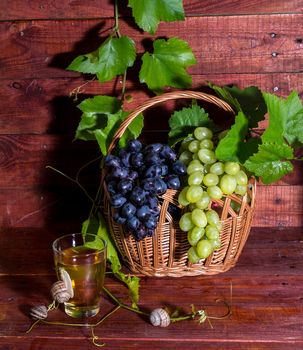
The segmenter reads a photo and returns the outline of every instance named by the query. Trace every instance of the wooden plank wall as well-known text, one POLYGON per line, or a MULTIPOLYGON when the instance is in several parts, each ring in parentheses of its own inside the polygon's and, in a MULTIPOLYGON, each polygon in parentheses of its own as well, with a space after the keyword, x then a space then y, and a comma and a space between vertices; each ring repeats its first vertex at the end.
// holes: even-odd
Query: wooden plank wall
MULTIPOLYGON (((79 74, 63 70, 77 54, 90 52, 97 47, 113 24, 113 8, 111 0, 68 1, 64 0, 39 1, 35 0, 0 0, 0 68, 1 72, 0 113, 0 226, 21 227, 34 227, 50 226, 65 229, 77 228, 88 212, 89 204, 79 189, 70 182, 46 169, 45 165, 52 165, 73 177, 80 165, 98 156, 95 146, 81 142, 72 142, 74 131, 80 116, 69 93, 86 81, 79 74)), ((194 88, 198 88, 209 81, 219 84, 236 84, 241 87, 256 85, 262 89, 285 97, 294 88, 303 96, 303 0, 249 0, 231 0, 213 1, 184 0, 186 18, 184 22, 161 24, 157 36, 177 36, 188 41, 196 54, 199 63, 191 68, 194 88)), ((296 165, 296 173, 271 186, 259 186, 257 210, 253 226, 303 226, 303 193, 302 166, 296 165)), ((142 40, 144 36, 128 21, 130 13, 125 1, 121 1, 121 32, 135 38, 138 50, 142 51, 142 40)), ((79 99, 95 94, 111 94, 114 88, 113 83, 100 84, 93 82, 84 87, 79 99)), ((132 80, 127 87, 134 98, 128 109, 133 108, 148 97, 144 88, 132 80)), ((90 167, 81 178, 87 185, 99 176, 97 167, 90 167)), ((151 129, 155 126, 149 122, 147 128, 151 129)))

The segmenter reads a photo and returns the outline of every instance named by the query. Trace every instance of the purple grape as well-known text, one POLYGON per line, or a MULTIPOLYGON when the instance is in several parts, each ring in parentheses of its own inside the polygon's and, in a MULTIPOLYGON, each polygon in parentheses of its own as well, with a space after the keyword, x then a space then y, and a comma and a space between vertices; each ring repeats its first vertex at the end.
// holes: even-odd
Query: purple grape
POLYGON ((108 191, 111 195, 116 194, 117 190, 116 183, 116 181, 112 180, 113 181, 109 181, 107 184, 107 189, 108 191))
POLYGON ((121 162, 124 166, 129 167, 130 165, 130 161, 131 153, 130 153, 126 150, 125 149, 121 149, 119 152, 119 157, 121 161, 121 162))
POLYGON ((162 161, 157 153, 147 153, 144 159, 146 164, 151 165, 159 165, 163 162, 162 161))
POLYGON ((130 198, 131 202, 137 206, 139 206, 143 205, 146 199, 146 193, 141 187, 137 186, 136 185, 130 195, 130 198))
POLYGON ((143 221, 147 219, 150 215, 150 212, 151 208, 150 208, 146 205, 144 205, 137 209, 137 210, 136 214, 139 220, 143 221))
POLYGON ((132 217, 136 212, 136 208, 132 203, 128 202, 126 202, 122 207, 120 211, 120 215, 123 217, 128 218, 132 217))
POLYGON ((127 168, 117 167, 116 168, 115 167, 111 173, 112 176, 117 179, 125 179, 129 174, 128 170, 127 168))
POLYGON ((132 181, 136 180, 137 179, 139 175, 138 172, 137 172, 133 170, 132 169, 129 173, 128 179, 132 181))
POLYGON ((121 166, 121 162, 119 158, 117 156, 113 155, 108 155, 104 158, 104 162, 107 167, 115 167, 113 168, 119 167, 121 166))
POLYGON ((128 192, 130 192, 133 188, 133 183, 132 181, 127 179, 124 179, 122 180, 118 183, 117 188, 120 192, 120 193, 124 195, 125 194, 128 192))
POLYGON ((127 145, 127 150, 130 152, 137 152, 141 151, 142 147, 142 143, 138 140, 130 140, 127 145))
POLYGON ((176 154, 172 149, 170 146, 166 145, 164 145, 160 153, 160 156, 170 161, 175 161, 177 156, 176 155, 176 154))
POLYGON ((173 163, 172 167, 172 171, 177 175, 185 175, 187 170, 185 165, 179 160, 177 160, 173 163))
POLYGON ((118 212, 115 212, 113 216, 113 219, 116 223, 121 224, 125 224, 126 220, 126 218, 121 217, 118 212))
POLYGON ((152 166, 148 167, 144 173, 144 176, 147 178, 155 177, 157 176, 161 176, 162 174, 162 166, 158 165, 150 165, 152 166))
POLYGON ((163 146, 161 143, 152 143, 154 144, 150 144, 145 147, 144 151, 147 155, 147 153, 151 153, 151 154, 160 152, 162 150, 163 146))
POLYGON ((141 225, 140 225, 137 230, 133 233, 136 240, 139 241, 143 239, 147 236, 147 230, 145 226, 141 225))
POLYGON ((144 223, 145 227, 149 229, 155 229, 157 226, 158 221, 156 217, 152 216, 150 216, 144 223))
POLYGON ((140 222, 138 218, 135 216, 131 216, 133 217, 128 218, 126 223, 126 227, 130 230, 132 231, 136 231, 139 227, 140 226, 140 222))
POLYGON ((113 208, 119 208, 123 206, 126 202, 126 198, 124 197, 120 194, 117 194, 110 197, 110 203, 113 208))
POLYGON ((154 178, 155 193, 158 195, 161 195, 165 193, 167 189, 167 185, 166 184, 160 177, 158 177, 154 178))
POLYGON ((139 152, 140 153, 135 153, 131 155, 130 160, 130 164, 135 168, 139 168, 143 166, 144 164, 144 158, 143 154, 139 152))
POLYGON ((176 190, 180 188, 181 185, 179 177, 176 175, 168 175, 165 179, 166 183, 168 188, 176 190))

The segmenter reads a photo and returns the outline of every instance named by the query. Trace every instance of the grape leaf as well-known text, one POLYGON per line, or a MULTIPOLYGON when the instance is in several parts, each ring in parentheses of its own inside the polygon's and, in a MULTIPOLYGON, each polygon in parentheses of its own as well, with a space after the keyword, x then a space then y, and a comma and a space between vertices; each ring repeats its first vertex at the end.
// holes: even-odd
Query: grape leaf
MULTIPOLYGON (((108 96, 94 96, 96 97, 84 100, 78 107, 83 113, 80 122, 76 131, 76 138, 84 140, 97 140, 101 151, 103 155, 106 155, 108 147, 113 138, 114 134, 117 130, 123 120, 127 117, 128 113, 121 110, 121 102, 116 98, 108 96)), ((141 132, 143 125, 143 116, 139 116, 127 128, 121 139, 121 144, 124 145, 128 139, 138 137, 141 132)))
POLYGON ((168 135, 170 144, 174 143, 175 140, 179 140, 186 137, 189 134, 193 132, 196 127, 200 126, 204 126, 209 127, 213 129, 213 123, 208 117, 208 113, 206 113, 204 109, 195 104, 188 108, 183 108, 182 110, 174 112, 172 116, 170 117, 169 122, 170 130, 168 135))
POLYGON ((191 76, 186 72, 186 68, 196 63, 195 57, 189 45, 183 40, 176 38, 171 38, 167 40, 161 39, 155 40, 153 44, 154 49, 153 53, 146 52, 142 57, 142 64, 139 75, 140 81, 142 83, 146 83, 149 89, 159 93, 163 91, 163 87, 168 86, 180 88, 186 88, 190 86, 192 82, 191 76))
POLYGON ((235 161, 240 162, 239 156, 240 150, 244 142, 245 137, 247 132, 248 125, 248 121, 246 117, 243 112, 239 112, 235 119, 235 123, 223 138, 219 142, 217 147, 215 153, 218 159, 224 161, 235 161))
POLYGON ((137 25, 143 30, 152 34, 156 32, 159 22, 162 21, 170 22, 171 21, 184 20, 185 17, 183 7, 182 0, 129 0, 128 6, 132 8, 132 14, 134 18, 137 25))
MULTIPOLYGON (((82 225, 82 233, 84 236, 88 233, 93 234, 102 238, 106 241, 107 245, 107 260, 110 262, 113 273, 118 272, 121 268, 121 264, 118 255, 118 253, 113 242, 112 241, 108 231, 106 223, 102 215, 99 213, 98 218, 92 217, 84 221, 82 225)), ((92 241, 90 247, 93 248, 98 249, 98 245, 94 245, 92 241)))
POLYGON ((108 81, 115 77, 115 76, 123 74, 125 70, 133 65, 136 57, 136 53, 135 44, 133 40, 127 36, 118 37, 110 37, 102 43, 102 44, 97 51, 76 57, 66 69, 86 73, 96 74, 99 81, 102 82, 108 81))
POLYGON ((128 125, 128 127, 123 134, 118 143, 121 148, 126 146, 128 140, 132 139, 136 139, 140 134, 143 128, 144 120, 143 116, 144 115, 140 114, 128 125))
POLYGON ((139 300, 139 298, 140 278, 136 276, 133 276, 127 275, 120 271, 118 271, 114 273, 115 277, 121 281, 126 284, 129 290, 129 295, 132 302, 132 307, 138 309, 138 305, 137 304, 139 300))
POLYGON ((285 143, 265 142, 263 144, 259 145, 257 153, 252 156, 248 158, 244 164, 245 168, 257 176, 262 178, 263 183, 269 184, 278 180, 284 176, 285 174, 290 173, 293 169, 293 165, 289 160, 293 159, 293 149, 285 143))
POLYGON ((265 119, 264 118, 267 110, 265 102, 261 91, 257 87, 253 86, 248 87, 242 90, 235 86, 231 87, 227 86, 221 87, 210 84, 211 87, 216 91, 218 95, 232 106, 237 112, 241 111, 247 116, 248 120, 248 124, 249 128, 253 128, 258 126, 258 122, 265 119))
MULTIPOLYGON (((121 270, 121 264, 119 258, 118 253, 108 231, 106 223, 102 215, 99 213, 98 218, 94 217, 90 218, 83 222, 82 227, 82 232, 85 239, 85 234, 89 233, 94 234, 104 239, 107 243, 107 259, 111 265, 111 269, 117 279, 123 282, 128 287, 129 291, 129 295, 132 302, 132 307, 138 308, 137 304, 139 300, 139 296, 140 278, 135 276, 125 275, 121 270)), ((91 248, 98 249, 98 244, 89 241, 89 245, 91 248)))
POLYGON ((284 137, 291 145, 298 147, 303 145, 303 125, 302 121, 303 115, 303 106, 297 92, 292 92, 286 99, 267 93, 263 93, 264 98, 269 112, 269 126, 263 134, 261 140, 270 142, 279 140, 281 143, 284 137))

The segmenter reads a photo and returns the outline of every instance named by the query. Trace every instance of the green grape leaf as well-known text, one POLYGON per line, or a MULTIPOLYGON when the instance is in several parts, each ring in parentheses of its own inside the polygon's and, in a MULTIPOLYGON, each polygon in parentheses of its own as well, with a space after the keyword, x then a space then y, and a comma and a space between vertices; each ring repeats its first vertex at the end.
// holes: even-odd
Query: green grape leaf
POLYGON ((133 40, 127 36, 118 37, 110 37, 102 43, 102 45, 94 52, 76 57, 66 69, 86 73, 96 74, 99 81, 102 82, 108 81, 115 77, 115 76, 123 74, 125 70, 133 65, 136 57, 136 53, 135 44, 133 40))
POLYGON ((253 128, 258 126, 258 122, 264 120, 267 110, 265 102, 261 92, 258 88, 254 86, 248 87, 242 90, 235 86, 231 87, 226 87, 226 88, 234 99, 236 99, 241 107, 241 109, 248 118, 249 124, 249 128, 253 128))
MULTIPOLYGON (((112 240, 109 234, 107 226, 103 217, 100 213, 97 217, 92 217, 84 221, 82 225, 82 233, 84 237, 88 233, 93 234, 102 238, 106 241, 107 245, 107 260, 111 263, 111 268, 114 273, 118 272, 121 268, 121 264, 119 258, 118 253, 112 240)), ((94 245, 94 243, 90 241, 90 247, 93 248, 98 249, 98 244, 94 245)))
POLYGON ((132 14, 134 18, 137 25, 146 32, 153 34, 156 32, 159 22, 162 21, 170 22, 171 21, 184 20, 185 16, 183 8, 182 0, 129 0, 128 6, 132 8, 132 14))
POLYGON ((302 121, 303 115, 303 106, 297 92, 292 92, 286 99, 267 93, 263 93, 264 98, 269 112, 269 125, 262 136, 262 140, 266 142, 283 142, 284 137, 291 145, 298 147, 303 145, 303 125, 302 121))
POLYGON ((290 173, 293 169, 293 165, 289 160, 293 159, 293 149, 285 143, 265 142, 263 144, 259 145, 257 153, 252 156, 248 158, 244 164, 245 168, 254 174, 262 179, 263 183, 269 184, 278 180, 284 176, 285 174, 290 173))
POLYGON ((212 121, 208 118, 208 113, 206 113, 204 109, 195 104, 190 107, 177 111, 173 113, 169 120, 169 124, 170 130, 168 135, 169 137, 169 143, 171 144, 177 141, 179 141, 188 136, 188 134, 192 133, 196 127, 200 126, 204 126, 213 129, 214 125, 212 121))
POLYGON ((191 76, 187 73, 186 68, 196 63, 195 57, 187 42, 177 38, 171 38, 167 40, 161 39, 155 40, 153 44, 154 49, 153 53, 146 52, 142 57, 142 64, 139 75, 140 81, 142 83, 147 83, 148 88, 158 93, 162 92, 165 86, 169 86, 179 88, 186 88, 190 86, 192 82, 191 76))
POLYGON ((239 154, 244 142, 248 127, 248 121, 246 117, 243 112, 239 112, 235 119, 235 123, 222 139, 220 140, 216 149, 215 153, 218 159, 222 161, 235 161, 239 162, 240 160, 239 154))
POLYGON ((209 84, 211 88, 215 90, 220 97, 227 102, 238 112, 242 111, 246 115, 248 119, 248 124, 249 128, 253 128, 258 126, 258 121, 264 120, 267 109, 262 93, 258 88, 254 86, 248 87, 242 90, 235 86, 231 87, 227 86, 221 87, 211 84, 209 84))
POLYGON ((118 271, 114 273, 115 277, 122 282, 128 287, 129 291, 129 295, 132 303, 132 307, 138 309, 138 305, 137 304, 139 300, 139 298, 140 278, 136 276, 133 276, 127 275, 120 271, 118 271))
POLYGON ((143 128, 144 122, 144 118, 142 114, 139 114, 129 125, 128 127, 123 134, 118 143, 121 148, 126 146, 127 142, 132 139, 135 139, 140 135, 143 128))
POLYGON ((255 153, 257 153, 259 144, 261 143, 261 139, 258 137, 252 137, 250 138, 244 142, 241 143, 241 147, 239 147, 238 155, 240 163, 243 164, 244 164, 247 159, 255 153))
MULTIPOLYGON (((116 98, 108 96, 97 96, 85 100, 77 106, 83 113, 76 132, 76 139, 87 140, 97 140, 101 151, 103 155, 107 154, 108 147, 112 140, 115 133, 123 120, 127 117, 128 113, 121 110, 121 102, 116 98)), ((142 115, 136 118, 128 127, 120 139, 120 145, 124 146, 128 140, 139 136, 143 127, 143 119, 142 115)))

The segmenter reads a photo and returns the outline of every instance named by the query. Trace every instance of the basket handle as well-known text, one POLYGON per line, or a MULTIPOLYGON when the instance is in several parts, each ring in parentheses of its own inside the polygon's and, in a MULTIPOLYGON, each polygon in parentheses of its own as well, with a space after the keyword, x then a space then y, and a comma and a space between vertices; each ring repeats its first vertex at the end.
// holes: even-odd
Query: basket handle
POLYGON ((201 92, 187 90, 183 91, 170 92, 157 96, 156 96, 148 100, 139 106, 133 111, 129 115, 121 124, 119 128, 116 132, 110 144, 108 149, 108 153, 111 153, 116 143, 120 138, 123 134, 131 122, 141 113, 150 107, 155 105, 169 100, 178 99, 196 99, 211 103, 219 107, 228 112, 234 113, 234 111, 230 105, 221 99, 215 96, 201 92))

